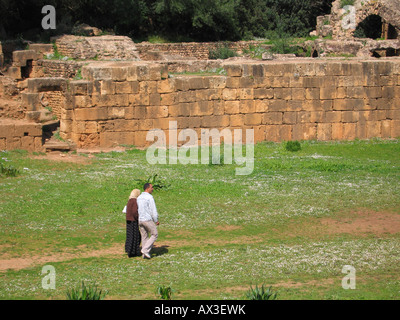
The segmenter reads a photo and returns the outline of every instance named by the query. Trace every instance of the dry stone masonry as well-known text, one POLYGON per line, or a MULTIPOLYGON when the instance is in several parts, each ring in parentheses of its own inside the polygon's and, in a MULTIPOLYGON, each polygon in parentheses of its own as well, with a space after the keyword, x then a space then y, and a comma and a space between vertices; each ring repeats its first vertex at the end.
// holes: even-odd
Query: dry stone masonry
POLYGON ((254 128, 256 141, 311 140, 342 140, 365 139, 377 137, 388 138, 400 136, 400 60, 330 61, 318 61, 310 59, 286 62, 241 63, 225 63, 226 76, 185 76, 169 78, 165 65, 141 62, 137 63, 116 63, 91 65, 83 67, 84 80, 70 82, 67 102, 61 116, 61 134, 66 139, 72 139, 80 148, 97 147, 110 147, 124 144, 142 147, 147 145, 146 136, 149 130, 157 128, 169 132, 169 121, 177 121, 178 129, 191 128, 199 130, 203 128, 254 128))

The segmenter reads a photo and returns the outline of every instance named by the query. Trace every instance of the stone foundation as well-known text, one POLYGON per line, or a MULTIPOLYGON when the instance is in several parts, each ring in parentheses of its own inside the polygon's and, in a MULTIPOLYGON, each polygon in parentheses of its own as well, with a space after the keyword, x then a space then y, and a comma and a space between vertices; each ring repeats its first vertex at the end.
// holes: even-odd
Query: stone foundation
POLYGON ((118 146, 122 144, 142 147, 151 144, 145 140, 149 130, 157 128, 168 133, 170 121, 177 121, 178 129, 193 128, 199 132, 203 128, 239 128, 244 129, 251 128, 255 130, 255 141, 318 140, 325 141, 400 137, 400 59, 374 60, 321 60, 303 59, 287 62, 228 62, 224 64, 227 76, 184 76, 168 78, 168 66, 143 62, 96 64, 83 67, 82 74, 86 80, 70 81, 65 108, 61 112, 61 136, 65 139, 71 139, 81 148, 118 146))
POLYGON ((24 121, 20 121, 4 119, 0 119, 0 150, 10 150, 21 149, 29 151, 43 151, 42 140, 42 125, 35 123, 27 123, 24 121))

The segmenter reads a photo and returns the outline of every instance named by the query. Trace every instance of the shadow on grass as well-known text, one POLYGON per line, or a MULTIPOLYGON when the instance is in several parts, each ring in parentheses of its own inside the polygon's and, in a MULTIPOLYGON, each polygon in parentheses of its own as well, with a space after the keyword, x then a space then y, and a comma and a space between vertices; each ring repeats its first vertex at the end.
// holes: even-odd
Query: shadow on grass
POLYGON ((152 255, 159 256, 163 255, 168 253, 168 249, 166 249, 170 246, 166 245, 164 245, 159 247, 155 246, 153 247, 152 251, 152 255))

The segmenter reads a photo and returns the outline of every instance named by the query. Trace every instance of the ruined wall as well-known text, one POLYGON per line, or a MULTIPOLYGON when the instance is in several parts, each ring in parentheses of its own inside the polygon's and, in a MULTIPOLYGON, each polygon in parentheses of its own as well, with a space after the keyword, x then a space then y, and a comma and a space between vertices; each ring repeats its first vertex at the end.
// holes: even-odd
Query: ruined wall
POLYGON ((31 151, 43 151, 42 142, 42 125, 35 123, 27 123, 23 121, 13 121, 6 119, 0 119, 0 150, 10 150, 21 149, 31 151))
POLYGON ((237 42, 197 42, 175 43, 161 43, 157 44, 151 43, 139 43, 135 45, 139 53, 141 60, 153 60, 151 52, 156 51, 164 52, 170 55, 182 56, 182 57, 199 59, 200 60, 205 60, 209 59, 209 54, 210 50, 214 50, 220 47, 226 46, 233 50, 238 51, 248 50, 251 45, 256 46, 263 45, 258 41, 241 41, 237 42))
POLYGON ((256 63, 231 62, 224 65, 228 76, 185 76, 168 78, 168 71, 165 65, 143 63, 113 63, 83 67, 82 74, 88 80, 70 81, 66 106, 61 115, 61 133, 63 138, 73 140, 80 147, 110 147, 124 144, 128 145, 145 146, 148 131, 157 127, 168 132, 170 120, 178 121, 178 129, 190 128, 197 129, 200 134, 200 128, 254 128, 256 141, 312 140, 341 140, 400 137, 400 63, 399 59, 375 60, 321 60, 303 59, 295 61, 282 62, 272 61, 256 63))
POLYGON ((333 39, 348 39, 353 37, 353 34, 357 26, 370 15, 377 15, 381 17, 383 23, 382 34, 382 38, 388 39, 388 32, 389 24, 397 30, 397 39, 400 39, 400 2, 396 0, 355 0, 353 5, 342 7, 342 0, 335 0, 332 4, 331 14, 323 16, 317 18, 317 34, 323 36, 333 35, 333 39))

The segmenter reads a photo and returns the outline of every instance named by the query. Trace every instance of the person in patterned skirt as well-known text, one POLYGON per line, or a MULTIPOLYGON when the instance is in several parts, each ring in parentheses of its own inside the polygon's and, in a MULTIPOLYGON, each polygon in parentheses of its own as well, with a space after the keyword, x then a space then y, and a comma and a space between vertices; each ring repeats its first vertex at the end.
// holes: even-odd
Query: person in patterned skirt
POLYGON ((137 189, 134 189, 131 193, 126 208, 126 236, 125 251, 129 258, 139 256, 141 256, 141 250, 140 246, 141 240, 141 235, 139 231, 138 210, 137 199, 141 192, 137 189))

